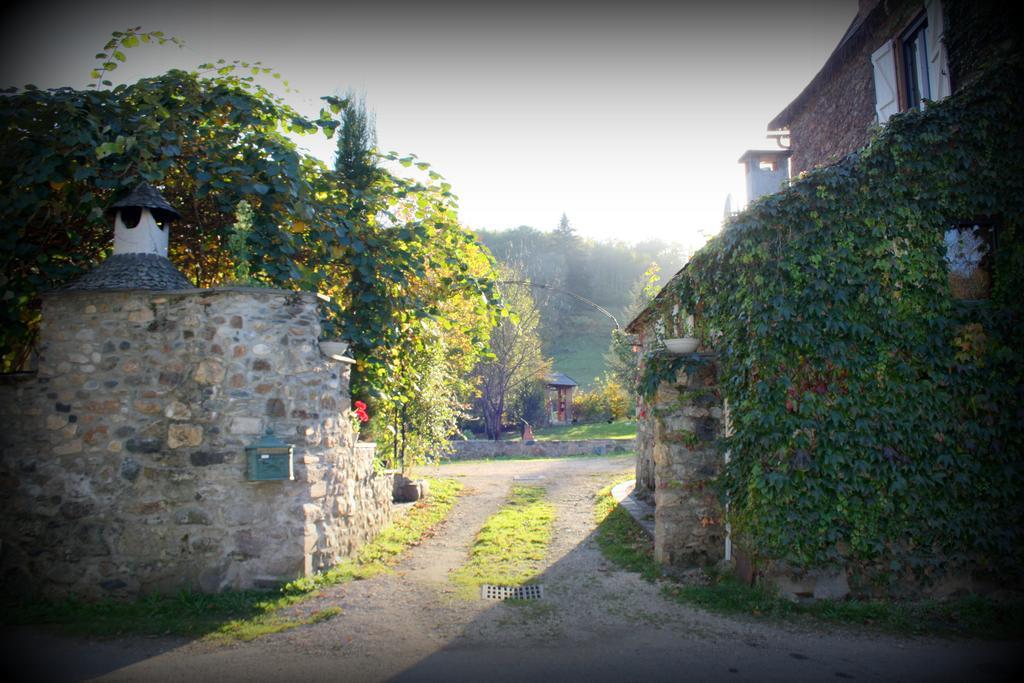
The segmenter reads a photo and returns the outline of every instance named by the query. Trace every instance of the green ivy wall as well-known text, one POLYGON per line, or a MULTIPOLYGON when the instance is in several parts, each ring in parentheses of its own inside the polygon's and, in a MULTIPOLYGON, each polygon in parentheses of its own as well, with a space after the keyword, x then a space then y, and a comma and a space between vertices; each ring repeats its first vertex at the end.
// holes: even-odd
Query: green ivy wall
MULTIPOLYGON (((671 296, 658 297, 664 313, 682 299, 720 356, 720 386, 731 407, 733 434, 719 444, 733 455, 718 484, 728 498, 734 538, 760 562, 777 561, 804 568, 844 565, 856 576, 873 580, 923 579, 965 569, 996 579, 1019 578, 1021 562, 1021 464, 1024 399, 1021 356, 1024 259, 1021 237, 1024 202, 1024 91, 1021 67, 1004 66, 939 104, 894 117, 866 148, 834 165, 800 176, 789 188, 758 201, 728 224, 670 284, 671 296), (990 300, 962 303, 950 294, 943 237, 950 225, 978 221, 997 225, 990 300)), ((642 384, 654 387, 676 371, 675 362, 649 362, 642 384)))

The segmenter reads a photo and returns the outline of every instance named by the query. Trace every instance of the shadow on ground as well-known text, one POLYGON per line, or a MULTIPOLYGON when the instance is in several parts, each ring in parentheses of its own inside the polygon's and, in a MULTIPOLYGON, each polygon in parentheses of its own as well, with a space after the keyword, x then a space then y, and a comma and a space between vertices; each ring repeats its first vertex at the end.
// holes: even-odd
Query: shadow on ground
POLYGON ((43 681, 58 683, 87 680, 108 674, 161 654, 172 651, 190 641, 184 638, 148 637, 117 639, 79 638, 55 634, 39 628, 20 627, 0 629, 0 656, 7 681, 43 681))

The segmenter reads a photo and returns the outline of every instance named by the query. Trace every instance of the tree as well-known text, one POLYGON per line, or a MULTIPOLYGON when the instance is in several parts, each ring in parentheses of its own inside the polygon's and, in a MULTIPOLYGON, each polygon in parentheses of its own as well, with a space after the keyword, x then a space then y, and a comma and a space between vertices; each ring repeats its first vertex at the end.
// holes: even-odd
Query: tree
MULTIPOLYGON (((550 371, 551 361, 543 356, 539 332, 540 317, 529 287, 522 285, 510 285, 503 293, 503 301, 508 313, 493 329, 490 336, 490 346, 493 358, 478 363, 476 374, 479 378, 481 395, 479 400, 487 437, 494 440, 500 439, 503 418, 507 401, 513 394, 533 381, 543 377, 550 371)), ((518 281, 522 279, 514 272, 507 268, 502 271, 504 281, 518 281)))
POLYGON ((376 158, 376 132, 373 116, 368 113, 364 98, 357 98, 350 90, 346 95, 344 107, 342 111, 342 124, 338 139, 335 169, 344 183, 352 190, 361 193, 369 189, 381 174, 376 158))
MULTIPOLYGON (((348 222, 357 227, 368 248, 352 254, 357 266, 339 284, 337 295, 344 303, 351 322, 340 326, 341 332, 353 340, 359 361, 352 374, 352 392, 373 406, 370 428, 382 456, 392 467, 403 468, 444 454, 473 389, 466 379, 487 343, 496 301, 462 284, 486 281, 494 273, 493 259, 457 224, 452 195, 446 189, 415 186, 403 191, 395 178, 380 167, 381 157, 374 146, 375 130, 364 101, 349 95, 343 110, 335 169, 349 196, 348 222), (373 345, 364 344, 358 333, 368 326, 380 330, 373 345), (421 267, 398 277, 409 253, 421 267)), ((418 163, 421 171, 430 167, 422 161, 418 163)), ((432 170, 428 176, 440 179, 432 170)))
MULTIPOLYGON (((624 330, 616 329, 611 332, 609 348, 604 357, 610 376, 629 391, 635 390, 639 377, 639 356, 633 349, 635 341, 624 330)), ((634 284, 630 291, 631 302, 624 312, 624 321, 630 321, 644 309, 657 293, 659 288, 659 266, 653 262, 634 284)))
POLYGON ((576 239, 575 229, 571 225, 564 211, 561 217, 560 216, 559 222, 554 231, 554 235, 560 240, 568 242, 576 239))

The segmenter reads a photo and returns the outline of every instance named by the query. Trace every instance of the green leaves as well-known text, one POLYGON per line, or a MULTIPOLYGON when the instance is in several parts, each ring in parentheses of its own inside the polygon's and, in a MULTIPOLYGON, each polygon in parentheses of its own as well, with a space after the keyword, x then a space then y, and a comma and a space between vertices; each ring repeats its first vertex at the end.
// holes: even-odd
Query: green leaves
POLYGON ((142 27, 134 27, 121 31, 114 31, 111 38, 104 46, 103 51, 95 54, 95 59, 100 62, 101 68, 95 68, 91 70, 91 77, 95 80, 89 87, 95 89, 101 84, 111 86, 113 82, 103 77, 109 72, 115 70, 118 66, 118 62, 125 63, 127 58, 123 50, 138 46, 140 42, 147 43, 154 41, 162 45, 169 41, 181 47, 185 42, 175 37, 165 38, 163 33, 158 31, 146 33, 140 33, 142 27))
MULTIPOLYGON (((733 455, 719 483, 729 500, 733 529, 749 553, 806 567, 843 562, 866 577, 911 574, 921 578, 974 563, 989 572, 1018 573, 1024 556, 1022 498, 1024 431, 1020 429, 1024 357, 1011 352, 1024 332, 1024 249, 1021 245, 1024 148, 1018 125, 1024 92, 1006 85, 1021 82, 1021 66, 1006 66, 923 113, 896 117, 867 148, 833 166, 815 170, 782 191, 758 201, 696 255, 663 302, 659 315, 668 316, 673 305, 699 313, 700 325, 719 334, 720 383, 731 409, 734 434, 722 443, 733 455), (998 285, 990 302, 961 305, 952 300, 940 241, 947 225, 999 214, 1000 242, 991 279, 998 285)), ((656 355, 646 363, 640 392, 651 397, 662 381, 673 381, 682 360, 656 355)))

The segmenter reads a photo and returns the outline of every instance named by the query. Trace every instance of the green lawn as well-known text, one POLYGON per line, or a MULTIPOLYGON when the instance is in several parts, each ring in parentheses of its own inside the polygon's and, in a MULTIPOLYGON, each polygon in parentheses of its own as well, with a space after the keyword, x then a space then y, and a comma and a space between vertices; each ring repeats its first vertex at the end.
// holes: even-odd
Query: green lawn
POLYGON ((596 312, 592 315, 574 316, 567 330, 554 341, 544 345, 544 352, 554 360, 553 369, 566 374, 579 384, 581 389, 590 389, 598 378, 606 372, 607 368, 603 355, 608 351, 612 326, 611 321, 596 312))
MULTIPOLYGON (((539 441, 566 440, 611 439, 632 439, 636 436, 637 426, 635 421, 620 421, 611 423, 604 422, 588 424, 579 424, 559 426, 541 427, 534 429, 535 439, 539 441)), ((508 440, 519 440, 519 436, 514 433, 509 433, 504 437, 508 440)))

